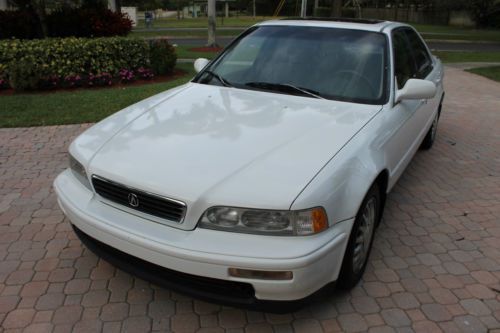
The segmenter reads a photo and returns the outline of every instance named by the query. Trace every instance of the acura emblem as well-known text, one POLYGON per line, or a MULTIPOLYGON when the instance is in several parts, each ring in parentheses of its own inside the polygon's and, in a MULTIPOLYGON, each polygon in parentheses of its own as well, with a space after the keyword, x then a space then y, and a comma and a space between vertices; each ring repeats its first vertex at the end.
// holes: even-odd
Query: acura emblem
POLYGON ((136 194, 132 193, 129 193, 128 196, 128 202, 130 206, 134 207, 138 207, 139 205, 139 200, 136 194))

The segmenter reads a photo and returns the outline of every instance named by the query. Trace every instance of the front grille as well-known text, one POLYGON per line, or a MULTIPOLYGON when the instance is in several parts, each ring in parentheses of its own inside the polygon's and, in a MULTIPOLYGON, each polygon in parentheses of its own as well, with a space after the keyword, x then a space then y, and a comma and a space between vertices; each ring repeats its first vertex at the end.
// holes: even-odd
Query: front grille
POLYGON ((149 193, 120 184, 114 182, 94 175, 92 178, 92 184, 97 194, 106 199, 116 203, 141 212, 161 218, 177 222, 179 222, 183 219, 186 209, 186 205, 179 201, 163 197, 149 193))

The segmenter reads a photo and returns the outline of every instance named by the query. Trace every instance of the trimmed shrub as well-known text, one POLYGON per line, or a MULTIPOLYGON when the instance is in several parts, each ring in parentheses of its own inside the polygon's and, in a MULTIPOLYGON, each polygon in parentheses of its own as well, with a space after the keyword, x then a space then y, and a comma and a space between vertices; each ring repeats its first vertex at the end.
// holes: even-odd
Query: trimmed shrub
POLYGON ((176 59, 175 49, 165 40, 158 42, 151 42, 140 39, 114 37, 110 38, 60 38, 36 40, 8 40, 0 41, 0 81, 0 89, 5 81, 10 82, 11 86, 17 90, 36 89, 45 89, 57 87, 106 86, 118 82, 130 82, 136 79, 149 79, 153 77, 153 73, 162 74, 171 73, 175 67, 176 59))
POLYGON ((11 64, 9 68, 9 72, 10 86, 18 91, 33 90, 39 87, 41 78, 40 75, 40 69, 37 63, 30 61, 26 59, 22 59, 11 64))
POLYGON ((172 45, 169 44, 167 40, 163 39, 159 39, 155 40, 150 40, 150 55, 151 67, 154 73, 158 75, 168 74, 172 72, 176 63, 177 57, 175 50, 172 45))

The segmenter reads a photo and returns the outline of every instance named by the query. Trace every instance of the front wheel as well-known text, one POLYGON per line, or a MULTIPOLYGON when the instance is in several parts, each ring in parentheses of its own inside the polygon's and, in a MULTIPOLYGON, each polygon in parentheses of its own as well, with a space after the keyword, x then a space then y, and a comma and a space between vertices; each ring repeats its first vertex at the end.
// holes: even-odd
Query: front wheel
POLYGON ((343 289, 351 289, 359 282, 365 270, 372 245, 374 232, 378 221, 380 217, 381 207, 381 196, 379 186, 375 183, 369 190, 362 203, 356 216, 351 232, 337 283, 338 286, 343 289))
POLYGON ((436 137, 437 130, 439 118, 439 111, 438 111, 429 130, 424 139, 420 147, 420 149, 424 150, 428 150, 432 147, 436 137))

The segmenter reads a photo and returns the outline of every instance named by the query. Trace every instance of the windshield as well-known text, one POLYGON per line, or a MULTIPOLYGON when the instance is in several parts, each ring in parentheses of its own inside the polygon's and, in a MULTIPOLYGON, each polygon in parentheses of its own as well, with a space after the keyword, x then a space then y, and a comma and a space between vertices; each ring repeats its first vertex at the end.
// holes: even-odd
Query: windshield
POLYGON ((250 89, 297 95, 314 98, 323 98, 369 104, 384 104, 386 97, 386 37, 380 33, 343 29, 296 26, 260 26, 249 32, 234 43, 214 62, 196 77, 195 81, 201 83, 228 86, 244 89, 250 89))

